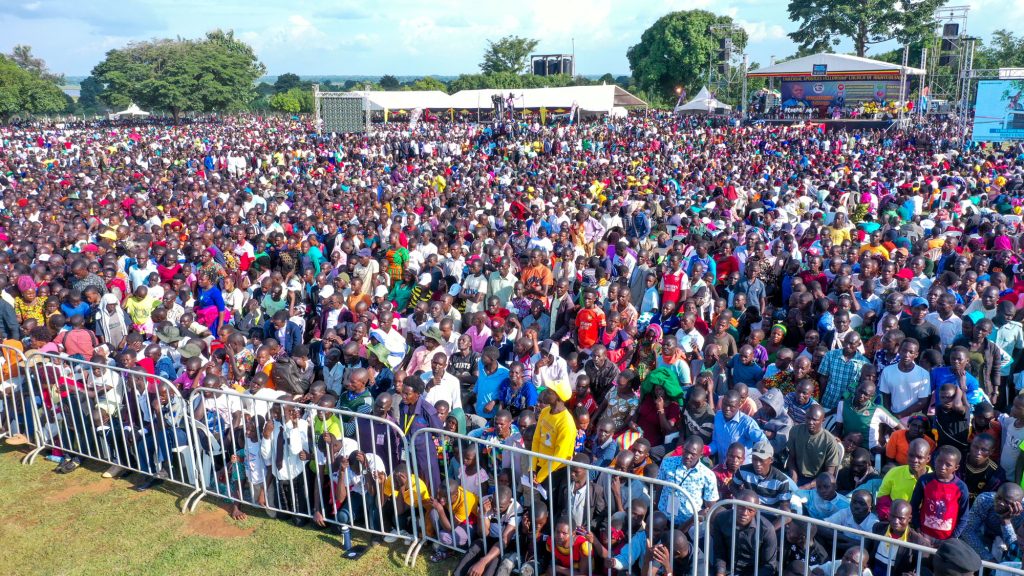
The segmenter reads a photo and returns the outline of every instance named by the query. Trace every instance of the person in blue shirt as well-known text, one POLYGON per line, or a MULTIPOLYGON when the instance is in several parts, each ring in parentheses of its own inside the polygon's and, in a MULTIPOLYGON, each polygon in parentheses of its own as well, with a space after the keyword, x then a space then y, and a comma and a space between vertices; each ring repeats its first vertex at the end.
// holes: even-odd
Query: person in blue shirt
POLYGON ((478 375, 475 392, 476 394, 475 409, 478 416, 489 420, 494 417, 500 407, 500 391, 502 387, 509 379, 509 370, 498 364, 499 353, 498 349, 492 346, 486 346, 482 352, 481 358, 478 362, 478 375))
POLYGON ((767 438, 756 421, 738 410, 742 399, 736 390, 731 390, 722 397, 721 410, 715 414, 714 427, 710 449, 717 462, 724 462, 730 445, 735 442, 739 442, 746 447, 749 461, 750 450, 759 442, 767 442, 767 438))
POLYGON ((715 260, 709 253, 709 248, 707 243, 703 242, 697 245, 695 254, 690 257, 687 266, 687 273, 692 275, 695 263, 700 263, 704 265, 705 272, 710 274, 714 285, 717 278, 717 268, 715 260))
POLYGON ((967 370, 969 363, 967 351, 961 347, 954 347, 949 354, 950 366, 940 366, 932 369, 930 375, 931 385, 935 403, 939 403, 939 391, 943 385, 949 383, 953 384, 958 388, 964 389, 964 399, 972 406, 987 400, 984 392, 980 388, 978 380, 967 370))
POLYGON ((525 379, 524 365, 517 361, 512 363, 508 371, 508 378, 500 386, 498 394, 500 404, 511 413, 513 417, 517 417, 524 410, 531 409, 537 405, 538 397, 537 389, 532 382, 525 379))

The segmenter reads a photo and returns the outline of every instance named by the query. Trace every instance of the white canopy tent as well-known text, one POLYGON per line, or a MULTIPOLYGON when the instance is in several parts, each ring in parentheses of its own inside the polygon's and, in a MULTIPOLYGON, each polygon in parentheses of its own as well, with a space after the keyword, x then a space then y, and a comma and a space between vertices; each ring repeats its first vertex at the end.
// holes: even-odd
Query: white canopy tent
POLYGON ((365 97, 371 111, 392 110, 410 110, 417 109, 446 110, 451 108, 451 96, 441 91, 354 91, 349 94, 365 97))
POLYGON ((747 77, 777 77, 808 78, 858 75, 875 76, 899 76, 902 72, 909 76, 925 75, 925 70, 861 57, 840 54, 820 53, 804 57, 786 61, 764 68, 760 68, 748 72, 747 77))
POLYGON ((731 110, 731 106, 720 101, 715 98, 706 87, 703 87, 695 98, 684 104, 679 105, 674 109, 674 113, 679 114, 695 113, 698 114, 709 114, 717 112, 731 110))
POLYGON ((126 109, 119 112, 109 114, 109 118, 113 119, 129 117, 145 117, 150 115, 150 113, 142 110, 133 102, 126 109))
POLYGON ((463 90, 451 96, 453 102, 452 107, 456 109, 486 109, 492 107, 492 96, 498 95, 506 99, 512 94, 514 106, 518 109, 526 108, 533 109, 546 108, 550 113, 560 109, 568 112, 575 104, 581 112, 595 114, 611 114, 614 108, 629 106, 647 106, 645 102, 617 85, 600 85, 529 89, 491 89, 463 90))
POLYGON ((464 90, 452 95, 439 91, 355 91, 347 93, 365 98, 370 111, 429 109, 434 111, 449 110, 487 110, 493 107, 492 96, 499 96, 507 100, 511 93, 515 109, 535 109, 546 108, 550 114, 568 113, 575 105, 581 114, 622 114, 625 106, 644 106, 648 104, 617 85, 601 85, 530 89, 488 89, 464 90))

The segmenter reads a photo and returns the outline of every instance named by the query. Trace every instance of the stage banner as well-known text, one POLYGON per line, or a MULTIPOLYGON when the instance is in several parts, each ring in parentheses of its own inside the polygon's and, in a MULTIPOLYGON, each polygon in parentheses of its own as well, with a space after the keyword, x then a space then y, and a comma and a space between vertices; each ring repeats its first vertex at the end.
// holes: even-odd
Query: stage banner
POLYGON ((782 110, 789 112, 796 112, 810 108, 827 109, 834 106, 845 107, 852 107, 868 101, 885 102, 899 97, 899 80, 887 81, 870 81, 823 80, 819 81, 782 81, 781 87, 782 110))
POLYGON ((981 80, 978 84, 972 133, 972 140, 976 142, 999 142, 1024 140, 1024 80, 981 80))

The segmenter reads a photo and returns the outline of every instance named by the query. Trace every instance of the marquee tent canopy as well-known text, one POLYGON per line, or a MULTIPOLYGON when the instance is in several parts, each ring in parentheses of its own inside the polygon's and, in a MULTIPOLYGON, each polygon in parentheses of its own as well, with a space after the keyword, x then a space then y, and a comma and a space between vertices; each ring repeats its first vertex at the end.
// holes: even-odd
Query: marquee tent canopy
POLYGON ((492 109, 492 96, 497 95, 507 100, 511 93, 515 108, 539 109, 543 107, 554 113, 558 110, 569 111, 575 104, 582 113, 601 114, 611 114, 614 108, 630 106, 647 106, 646 102, 615 85, 601 85, 530 89, 488 89, 464 90, 452 95, 439 91, 354 91, 347 94, 365 97, 370 111, 428 109, 436 111, 452 109, 461 110, 492 109))
POLYGON ((644 106, 648 104, 617 85, 602 85, 598 86, 581 86, 527 89, 490 89, 464 90, 452 95, 452 108, 463 109, 492 108, 491 97, 495 94, 507 99, 512 93, 514 106, 519 109, 523 108, 538 109, 543 107, 549 110, 560 109, 570 110, 575 104, 582 112, 610 114, 615 107, 636 106, 644 106))
POLYGON ((411 110, 416 108, 438 110, 451 108, 451 96, 441 91, 359 91, 349 92, 351 94, 365 97, 371 111, 387 110, 411 110))
POLYGON ((722 102, 717 100, 709 91, 707 87, 703 87, 695 98, 684 104, 679 105, 674 109, 674 113, 680 114, 687 113, 702 113, 709 114, 719 110, 730 110, 731 106, 722 102))
POLYGON ((133 101, 125 110, 118 112, 109 114, 110 119, 126 117, 140 117, 149 116, 151 113, 141 110, 133 101))
POLYGON ((821 53, 782 62, 765 68, 761 68, 748 72, 747 77, 769 77, 818 78, 849 76, 898 76, 904 73, 909 76, 920 76, 925 74, 924 70, 861 57, 827 53, 821 53), (824 68, 815 74, 815 66, 824 68))

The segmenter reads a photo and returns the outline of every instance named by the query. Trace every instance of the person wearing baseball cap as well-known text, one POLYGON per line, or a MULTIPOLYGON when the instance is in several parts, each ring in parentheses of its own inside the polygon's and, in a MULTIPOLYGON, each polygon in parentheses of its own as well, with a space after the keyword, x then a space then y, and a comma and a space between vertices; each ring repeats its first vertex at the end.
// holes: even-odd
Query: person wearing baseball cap
MULTIPOLYGON (((753 445, 750 451, 751 463, 741 466, 733 478, 733 488, 736 493, 742 490, 749 489, 753 490, 759 495, 760 503, 767 506, 775 507, 783 511, 789 511, 792 494, 790 478, 780 470, 772 465, 774 460, 774 450, 769 440, 763 439, 753 445)), ((782 516, 772 519, 777 529, 781 527, 783 520, 782 516)))

